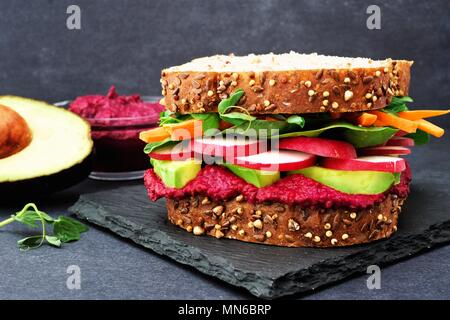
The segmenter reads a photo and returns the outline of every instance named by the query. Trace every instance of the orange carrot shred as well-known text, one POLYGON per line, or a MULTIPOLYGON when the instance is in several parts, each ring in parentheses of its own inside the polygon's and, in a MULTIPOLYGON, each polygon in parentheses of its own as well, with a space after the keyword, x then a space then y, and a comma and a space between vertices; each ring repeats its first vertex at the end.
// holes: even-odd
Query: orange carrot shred
POLYGON ((382 124, 385 126, 391 126, 393 127, 404 131, 410 133, 416 132, 418 125, 416 122, 410 120, 404 119, 392 114, 379 111, 372 111, 369 113, 376 115, 377 117, 377 122, 376 120, 377 125, 382 124))
POLYGON ((410 120, 418 120, 426 118, 444 115, 450 113, 450 110, 412 110, 414 111, 409 111, 399 112, 398 115, 399 117, 410 120))
POLYGON ((438 126, 433 124, 430 122, 426 120, 425 120, 422 119, 414 121, 418 124, 418 127, 419 129, 428 133, 438 138, 443 136, 445 132, 446 131, 442 128, 438 126))

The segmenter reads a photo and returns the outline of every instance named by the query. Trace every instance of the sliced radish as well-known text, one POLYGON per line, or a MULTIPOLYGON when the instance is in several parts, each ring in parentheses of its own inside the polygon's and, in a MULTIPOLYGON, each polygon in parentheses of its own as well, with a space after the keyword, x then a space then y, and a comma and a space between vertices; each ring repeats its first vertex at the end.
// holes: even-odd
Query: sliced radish
POLYGON ((168 160, 175 161, 186 160, 193 157, 192 146, 192 142, 188 140, 179 143, 173 146, 168 146, 157 149, 149 153, 149 157, 153 158, 157 160, 168 160))
POLYGON ((328 139, 319 138, 311 137, 294 137, 292 138, 281 139, 279 142, 279 149, 285 149, 299 151, 307 153, 325 157, 338 158, 349 159, 356 158, 356 151, 352 144, 346 142, 328 139))
POLYGON ((392 173, 405 171, 406 167, 406 162, 403 158, 384 156, 369 156, 365 157, 361 157, 354 159, 346 159, 326 158, 321 161, 321 166, 327 168, 339 170, 356 171, 371 171, 392 172, 392 173))
POLYGON ((274 150, 243 157, 236 157, 233 163, 238 165, 253 169, 269 171, 288 171, 300 169, 312 166, 316 163, 316 156, 302 152, 281 150, 277 151, 272 151, 274 150))
POLYGON ((380 146, 376 147, 364 148, 358 150, 359 155, 369 156, 398 155, 403 155, 410 154, 411 150, 407 148, 400 146, 380 146))
POLYGON ((400 130, 398 131, 393 135, 396 137, 402 137, 408 134, 409 133, 401 130, 400 130))
POLYGON ((414 140, 410 138, 406 137, 393 137, 387 141, 385 145, 388 146, 397 146, 410 147, 414 146, 414 140))
POLYGON ((259 141, 255 139, 242 136, 227 136, 225 137, 219 136, 212 137, 200 138, 194 140, 193 145, 193 149, 195 153, 200 154, 217 157, 222 157, 228 159, 234 159, 235 157, 246 156, 257 154, 259 150, 266 151, 267 147, 266 141, 259 141))

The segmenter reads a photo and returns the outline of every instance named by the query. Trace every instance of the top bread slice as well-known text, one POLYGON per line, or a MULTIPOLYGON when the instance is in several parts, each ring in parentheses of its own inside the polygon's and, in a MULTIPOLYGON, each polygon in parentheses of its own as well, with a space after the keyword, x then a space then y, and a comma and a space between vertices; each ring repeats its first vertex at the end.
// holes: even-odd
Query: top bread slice
POLYGON ((286 54, 274 54, 238 56, 230 55, 219 55, 197 59, 185 64, 165 69, 161 71, 162 102, 168 110, 181 113, 194 113, 217 112, 217 107, 220 101, 228 97, 237 89, 242 89, 245 93, 238 104, 252 114, 297 114, 327 112, 354 112, 384 108, 391 100, 393 96, 404 96, 408 94, 412 61, 387 59, 378 61, 365 58, 349 58, 290 52, 286 54))

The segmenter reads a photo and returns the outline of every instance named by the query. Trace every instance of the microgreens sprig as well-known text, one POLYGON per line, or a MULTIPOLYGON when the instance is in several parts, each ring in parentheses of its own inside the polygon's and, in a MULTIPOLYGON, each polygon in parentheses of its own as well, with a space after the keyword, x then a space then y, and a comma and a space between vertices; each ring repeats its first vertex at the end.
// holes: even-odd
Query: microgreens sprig
POLYGON ((23 209, 15 214, 11 215, 11 217, 0 222, 0 228, 4 227, 14 222, 18 222, 32 228, 37 228, 39 222, 41 226, 41 234, 24 238, 17 242, 20 250, 25 251, 41 247, 45 242, 52 246, 59 247, 64 243, 80 240, 80 234, 87 231, 88 227, 76 220, 65 216, 59 216, 56 220, 43 211, 40 211, 34 203, 28 203, 23 208, 23 209), (47 226, 53 226, 53 233, 49 235, 47 226))

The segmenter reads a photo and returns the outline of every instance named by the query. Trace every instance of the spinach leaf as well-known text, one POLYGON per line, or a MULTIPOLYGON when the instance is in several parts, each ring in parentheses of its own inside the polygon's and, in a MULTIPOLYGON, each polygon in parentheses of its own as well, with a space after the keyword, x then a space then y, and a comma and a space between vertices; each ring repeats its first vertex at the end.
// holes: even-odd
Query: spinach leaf
MULTIPOLYGON (((343 135, 345 140, 349 142, 358 148, 369 147, 383 144, 393 136, 399 130, 389 127, 376 127, 376 130, 358 130, 348 129, 344 130, 343 135)), ((370 127, 369 129, 374 129, 375 127, 370 127)))
POLYGON ((198 120, 202 120, 202 129, 206 136, 207 135, 211 135, 211 133, 215 131, 211 129, 217 129, 219 128, 220 118, 218 114, 216 113, 194 113, 189 115, 194 119, 198 120))
POLYGON ((218 106, 218 111, 220 114, 224 114, 228 109, 236 105, 237 104, 244 93, 245 92, 241 89, 238 89, 230 95, 230 97, 221 101, 218 106))
POLYGON ((148 143, 145 147, 144 149, 144 153, 148 154, 157 148, 167 146, 176 144, 178 142, 170 140, 170 138, 165 138, 167 139, 157 142, 148 143))
POLYGON ((395 134, 399 130, 388 127, 360 127, 346 122, 340 121, 323 126, 323 127, 311 130, 291 132, 278 135, 277 138, 283 138, 301 136, 312 137, 316 137, 328 130, 335 129, 343 129, 344 137, 347 141, 358 147, 366 147, 381 144, 385 142, 395 134))
POLYGON ((248 122, 242 123, 242 124, 225 130, 224 133, 229 134, 233 133, 234 134, 239 134, 247 136, 260 136, 269 137, 278 135, 289 127, 289 124, 285 121, 268 121, 259 119, 255 119, 249 123, 248 122))
POLYGON ((415 146, 416 145, 423 145, 428 143, 429 141, 429 134, 419 129, 414 133, 411 133, 404 136, 406 137, 413 138, 415 146))
POLYGON ((255 117, 245 113, 237 112, 233 112, 221 115, 221 118, 225 121, 233 124, 238 126, 244 124, 242 123, 251 122, 257 119, 255 117))
POLYGON ((409 103, 414 101, 411 97, 407 96, 400 97, 396 97, 394 96, 391 101, 390 105, 395 105, 393 106, 400 104, 404 104, 409 103))
POLYGON ((382 111, 394 114, 408 110, 406 103, 411 102, 413 102, 412 98, 411 98, 407 96, 403 97, 393 97, 391 103, 383 109, 382 110, 382 111))
POLYGON ((166 111, 162 111, 160 114, 159 122, 160 126, 164 125, 165 124, 182 122, 176 117, 176 113, 169 110, 164 110, 166 111))
POLYGON ((190 119, 192 117, 188 114, 181 114, 168 110, 166 110, 162 112, 161 111, 159 121, 159 125, 162 126, 166 124, 170 124, 179 123, 190 119))
POLYGON ((303 117, 296 115, 292 115, 286 119, 286 122, 291 124, 295 124, 303 128, 305 124, 305 119, 303 117))

